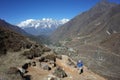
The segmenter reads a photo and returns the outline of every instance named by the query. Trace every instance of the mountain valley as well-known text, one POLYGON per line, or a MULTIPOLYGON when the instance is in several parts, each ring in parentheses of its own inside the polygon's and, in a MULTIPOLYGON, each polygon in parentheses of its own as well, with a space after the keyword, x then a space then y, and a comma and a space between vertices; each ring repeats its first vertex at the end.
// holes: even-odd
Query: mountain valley
POLYGON ((102 0, 99 2, 90 9, 76 16, 70 20, 69 19, 55 20, 51 18, 35 19, 30 19, 23 21, 16 25, 13 25, 9 23, 4 20, 0 19, 0 74, 0 80, 120 80, 120 25, 120 4, 113 3, 106 0, 102 0), (77 64, 80 59, 83 63, 83 73, 79 74, 79 70, 77 64))

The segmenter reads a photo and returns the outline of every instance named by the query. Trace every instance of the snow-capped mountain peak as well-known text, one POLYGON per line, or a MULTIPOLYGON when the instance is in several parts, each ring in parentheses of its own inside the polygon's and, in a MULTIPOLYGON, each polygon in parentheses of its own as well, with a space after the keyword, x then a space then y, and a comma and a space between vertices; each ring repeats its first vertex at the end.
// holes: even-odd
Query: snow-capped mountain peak
POLYGON ((24 29, 25 28, 32 27, 39 28, 37 27, 42 28, 46 28, 57 27, 63 24, 64 24, 69 21, 69 19, 65 19, 65 18, 61 20, 57 20, 50 18, 45 18, 41 19, 37 19, 39 20, 34 19, 30 19, 23 21, 16 25, 18 26, 24 29))
POLYGON ((41 19, 30 19, 23 21, 16 25, 23 29, 27 32, 32 34, 35 35, 33 34, 38 35, 42 33, 40 32, 44 33, 47 33, 48 35, 48 33, 53 31, 58 27, 64 24, 70 20, 68 19, 66 19, 64 18, 60 20, 56 20, 51 18, 45 18, 41 19))

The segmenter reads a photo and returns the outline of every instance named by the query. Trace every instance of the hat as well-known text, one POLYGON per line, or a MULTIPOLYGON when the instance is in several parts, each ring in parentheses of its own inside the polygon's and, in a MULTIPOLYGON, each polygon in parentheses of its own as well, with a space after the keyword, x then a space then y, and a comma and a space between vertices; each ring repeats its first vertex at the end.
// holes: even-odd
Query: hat
POLYGON ((82 62, 80 59, 78 62, 82 62))

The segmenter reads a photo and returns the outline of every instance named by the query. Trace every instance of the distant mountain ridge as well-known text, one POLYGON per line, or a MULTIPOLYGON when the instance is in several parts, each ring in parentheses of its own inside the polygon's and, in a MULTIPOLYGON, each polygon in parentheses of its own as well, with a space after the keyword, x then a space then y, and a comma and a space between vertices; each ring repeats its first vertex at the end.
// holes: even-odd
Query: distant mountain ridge
POLYGON ((52 33, 55 29, 58 29, 56 28, 64 24, 70 20, 68 19, 57 20, 50 18, 42 18, 44 19, 39 20, 41 19, 38 20, 34 19, 30 19, 23 21, 16 25, 23 29, 27 32, 34 35, 48 35, 52 33))

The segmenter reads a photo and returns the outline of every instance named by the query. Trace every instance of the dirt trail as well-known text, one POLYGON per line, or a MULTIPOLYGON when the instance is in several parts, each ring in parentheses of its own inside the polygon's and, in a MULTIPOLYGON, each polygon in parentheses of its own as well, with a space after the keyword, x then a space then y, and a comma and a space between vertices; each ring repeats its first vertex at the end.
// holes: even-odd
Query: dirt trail
MULTIPOLYGON (((63 54, 62 59, 56 59, 56 64, 59 66, 67 73, 68 77, 62 78, 59 80, 107 80, 102 77, 96 74, 89 70, 84 66, 84 72, 82 74, 78 74, 77 68, 73 67, 74 66, 70 66, 66 63, 68 62, 68 57, 64 55, 63 54)), ((53 72, 55 68, 51 68, 53 69, 49 71, 45 70, 44 70, 39 66, 39 62, 35 63, 37 64, 37 66, 31 67, 28 68, 28 73, 27 74, 32 76, 32 80, 49 80, 47 79, 48 75, 52 75, 52 71, 53 72)))
POLYGON ((49 73, 49 72, 37 67, 31 67, 27 70, 30 71, 26 74, 33 76, 32 77, 31 76, 32 80, 44 80, 45 78, 49 73))
POLYGON ((72 67, 66 64, 66 61, 68 57, 66 56, 62 56, 65 57, 61 59, 63 60, 58 59, 57 58, 56 63, 63 68, 68 75, 68 77, 63 79, 64 80, 107 80, 102 77, 96 74, 89 70, 84 66, 84 72, 82 74, 78 74, 78 72, 77 68, 72 67))

